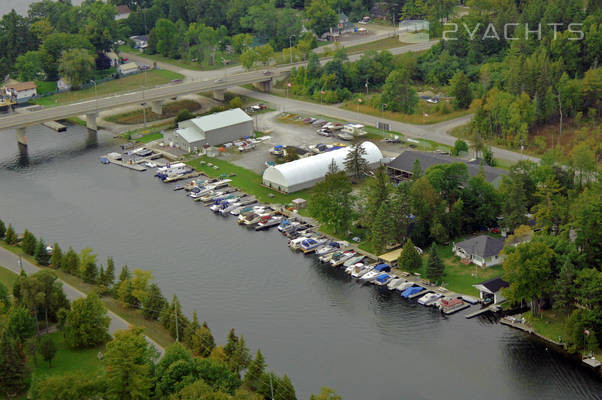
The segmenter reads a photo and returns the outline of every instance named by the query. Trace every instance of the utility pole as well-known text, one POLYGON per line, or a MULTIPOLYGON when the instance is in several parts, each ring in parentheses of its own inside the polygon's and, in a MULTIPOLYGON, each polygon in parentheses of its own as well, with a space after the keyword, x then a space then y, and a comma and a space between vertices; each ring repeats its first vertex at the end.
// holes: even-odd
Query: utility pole
POLYGON ((174 307, 175 314, 175 318, 176 334, 176 341, 179 342, 179 337, 178 320, 178 314, 177 309, 178 308, 174 307))

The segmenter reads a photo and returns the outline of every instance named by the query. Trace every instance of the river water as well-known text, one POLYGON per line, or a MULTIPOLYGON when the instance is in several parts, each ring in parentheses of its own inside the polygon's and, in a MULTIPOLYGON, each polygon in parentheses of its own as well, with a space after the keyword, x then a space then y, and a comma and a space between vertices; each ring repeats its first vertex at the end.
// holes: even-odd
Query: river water
POLYGON ((587 370, 557 354, 522 333, 483 319, 465 320, 464 312, 447 317, 372 286, 361 286, 340 272, 318 263, 311 257, 290 253, 284 239, 276 232, 252 232, 235 224, 233 219, 214 215, 208 210, 156 180, 150 172, 141 173, 98 163, 99 156, 117 148, 109 132, 89 135, 83 127, 73 127, 61 134, 39 126, 28 129, 30 147, 26 157, 18 152, 14 131, 0 132, 0 218, 15 225, 20 232, 26 227, 46 240, 80 249, 86 246, 94 248, 103 262, 111 254, 118 264, 151 270, 168 299, 176 292, 188 316, 196 308, 200 319, 207 321, 218 341, 223 343, 231 326, 244 335, 253 352, 259 346, 273 370, 290 375, 300 398, 307 398, 325 385, 334 388, 346 399, 601 399, 602 383, 587 370))

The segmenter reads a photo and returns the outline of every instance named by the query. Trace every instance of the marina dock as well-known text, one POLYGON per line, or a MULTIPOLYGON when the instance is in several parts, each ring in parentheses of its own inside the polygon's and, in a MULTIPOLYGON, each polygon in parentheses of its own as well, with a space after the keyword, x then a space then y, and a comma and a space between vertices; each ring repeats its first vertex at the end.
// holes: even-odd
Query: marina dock
POLYGON ((188 174, 177 176, 170 178, 169 177, 164 180, 165 183, 175 182, 181 180, 193 178, 200 176, 202 173, 198 171, 195 171, 188 174))
POLYGON ((109 162, 116 165, 141 172, 146 170, 146 167, 143 166, 136 163, 131 163, 120 160, 118 160, 112 157, 106 157, 109 162))
POLYGON ((489 306, 468 314, 465 317, 468 319, 473 318, 477 316, 481 315, 487 312, 496 312, 500 310, 500 306, 496 304, 493 304, 489 306))
POLYGON ((421 285, 417 285, 424 288, 426 290, 423 290, 417 293, 408 296, 408 299, 411 300, 415 298, 420 297, 426 294, 434 292, 432 290, 428 289, 421 285))

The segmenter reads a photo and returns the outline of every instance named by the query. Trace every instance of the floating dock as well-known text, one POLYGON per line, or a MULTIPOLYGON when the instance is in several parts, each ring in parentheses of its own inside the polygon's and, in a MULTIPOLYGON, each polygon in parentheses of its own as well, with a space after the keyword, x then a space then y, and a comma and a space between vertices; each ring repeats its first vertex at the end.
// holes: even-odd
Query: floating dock
POLYGON ((496 312, 500 310, 500 306, 496 304, 493 304, 489 306, 476 311, 472 313, 467 314, 465 317, 468 319, 481 315, 487 312, 496 312))
POLYGON ((202 173, 197 171, 195 171, 188 174, 178 176, 169 178, 169 177, 162 182, 166 183, 175 182, 181 180, 198 177, 198 176, 202 175, 202 173))
POLYGON ((146 167, 143 166, 136 163, 131 163, 116 159, 111 157, 107 157, 110 163, 141 172, 146 170, 146 167))
POLYGON ((48 122, 43 122, 42 125, 43 125, 58 132, 63 132, 67 130, 67 127, 55 121, 46 121, 48 122))

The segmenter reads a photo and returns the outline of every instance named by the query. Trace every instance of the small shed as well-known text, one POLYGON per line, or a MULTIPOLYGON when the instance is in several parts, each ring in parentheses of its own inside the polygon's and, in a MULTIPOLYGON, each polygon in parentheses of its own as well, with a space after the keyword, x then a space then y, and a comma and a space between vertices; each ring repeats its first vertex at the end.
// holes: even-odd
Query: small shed
POLYGON ((488 299, 492 299, 493 304, 498 304, 504 302, 505 298, 501 294, 501 289, 504 288, 509 287, 509 283, 505 281, 500 277, 494 278, 475 285, 473 285, 480 293, 480 298, 484 301, 488 299))
POLYGON ((134 45, 134 48, 139 49, 144 49, 148 47, 149 35, 138 35, 134 36, 129 37, 133 41, 134 45))
POLYGON ((379 259, 388 264, 389 264, 393 265, 397 263, 397 261, 401 254, 403 249, 402 247, 399 248, 391 251, 380 255, 378 257, 379 259))
POLYGON ((297 198, 297 199, 292 200, 292 203, 295 208, 295 209, 299 210, 305 208, 306 208, 307 202, 305 199, 301 198, 297 198))
POLYGON ((139 67, 137 63, 133 62, 129 62, 121 65, 118 68, 119 73, 124 76, 136 73, 139 71, 139 67))

